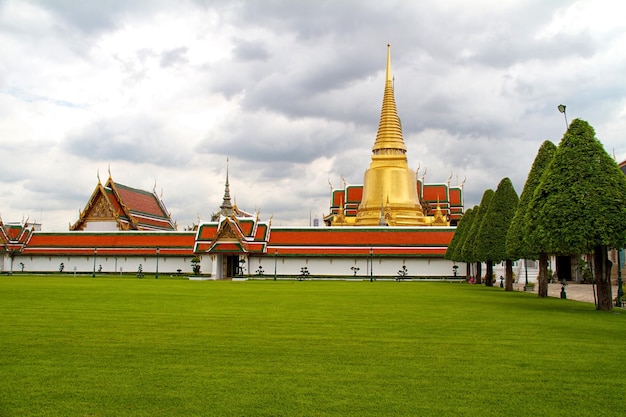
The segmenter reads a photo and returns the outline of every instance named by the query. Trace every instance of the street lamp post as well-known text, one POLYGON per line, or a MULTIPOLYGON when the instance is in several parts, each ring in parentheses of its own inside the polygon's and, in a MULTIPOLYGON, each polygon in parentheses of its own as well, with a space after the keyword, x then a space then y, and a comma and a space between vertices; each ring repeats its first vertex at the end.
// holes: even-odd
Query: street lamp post
POLYGON ((278 250, 275 250, 274 255, 274 281, 276 281, 277 277, 277 256, 278 250))
POLYGON ((92 277, 95 277, 96 268, 96 264, 97 248, 94 248, 94 259, 93 266, 92 277))
POLYGON ((617 265, 618 281, 618 286, 617 299, 616 306, 618 307, 622 307, 623 303, 622 299, 624 295, 623 286, 623 284, 621 272, 621 265, 622 263, 621 258, 621 254, 622 250, 618 249, 617 252, 617 258, 618 267, 617 265))
POLYGON ((156 264, 155 279, 158 279, 159 277, 159 271, 158 267, 159 263, 159 255, 160 249, 158 246, 156 249, 156 264))
POLYGON ((370 282, 373 282, 373 249, 374 248, 370 247, 370 282))
POLYGON ((557 106, 557 107, 559 111, 560 112, 564 114, 566 128, 566 132, 567 130, 569 125, 568 124, 566 113, 566 106, 562 104, 561 104, 557 106))
POLYGON ((525 271, 525 285, 524 290, 526 290, 526 288, 528 285, 528 268, 527 259, 524 259, 525 271))

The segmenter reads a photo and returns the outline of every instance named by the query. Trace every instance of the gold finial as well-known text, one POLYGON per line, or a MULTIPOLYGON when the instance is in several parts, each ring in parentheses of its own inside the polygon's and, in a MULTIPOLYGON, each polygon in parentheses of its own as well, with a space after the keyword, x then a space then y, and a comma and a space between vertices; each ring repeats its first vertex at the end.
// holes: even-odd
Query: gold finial
POLYGON ((99 172, 99 169, 98 167, 97 174, 98 184, 102 184, 101 183, 99 172))
POLYGON ((111 177, 111 169, 110 164, 109 162, 108 169, 108 173, 110 179, 111 177))
POLYGON ((393 79, 391 67, 391 58, 390 49, 390 45, 388 42, 387 47, 388 47, 387 56, 386 75, 386 81, 388 82, 392 82, 393 84, 393 79))
POLYGON ((450 176, 448 177, 447 184, 449 188, 450 184, 450 183, 453 176, 453 172, 451 170, 450 176))

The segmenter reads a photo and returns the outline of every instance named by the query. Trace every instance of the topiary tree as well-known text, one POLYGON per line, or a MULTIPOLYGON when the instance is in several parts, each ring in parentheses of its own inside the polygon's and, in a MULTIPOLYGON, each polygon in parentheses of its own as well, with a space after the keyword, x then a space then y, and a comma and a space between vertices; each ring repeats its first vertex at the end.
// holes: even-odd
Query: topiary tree
POLYGON ((556 145, 550 141, 545 140, 539 149, 525 183, 514 216, 507 234, 506 247, 508 255, 513 259, 529 258, 530 259, 537 259, 538 253, 533 252, 533 248, 528 245, 525 239, 526 235, 524 231, 524 219, 529 204, 535 190, 539 184, 543 173, 552 159, 556 150, 556 145))
MULTIPOLYGON (((469 234, 474 217, 474 211, 477 207, 476 205, 473 210, 472 208, 465 211, 456 228, 455 233, 446 251, 444 258, 458 262, 466 262, 462 256, 462 251, 463 245, 469 234)), ((470 277, 470 264, 468 261, 466 264, 466 280, 469 281, 470 277)))
POLYGON ((513 274, 512 269, 512 261, 507 254, 506 249, 506 238, 509 227, 514 215, 519 199, 509 178, 503 178, 499 184, 489 204, 481 225, 477 238, 476 252, 479 258, 485 261, 487 266, 486 277, 486 285, 493 286, 493 263, 505 261, 506 267, 506 291, 512 291, 513 274))
POLYGON ((463 245, 462 251, 462 255, 466 262, 476 262, 476 283, 481 284, 481 276, 482 272, 481 263, 484 259, 481 259, 476 252, 477 242, 477 238, 481 225, 489 204, 494 194, 494 190, 488 189, 483 194, 480 205, 478 207, 475 211, 474 217, 470 231, 463 245))
POLYGON ((542 280, 540 273, 540 287, 537 294, 541 297, 547 297, 547 254, 540 255, 527 243, 527 234, 525 230, 525 217, 530 202, 536 189, 540 182, 543 173, 551 161, 556 150, 556 145, 550 141, 545 140, 539 149, 525 183, 512 221, 507 234, 506 243, 507 256, 511 259, 535 259, 540 258, 540 272, 543 271, 545 275, 542 280), (543 287, 541 284, 543 280, 543 287))
POLYGON ((545 171, 529 205, 525 220, 529 243, 537 252, 561 255, 577 255, 593 252, 594 266, 594 279, 597 285, 598 302, 597 309, 612 310, 612 302, 610 276, 611 263, 608 259, 608 248, 622 247, 626 242, 626 178, 595 136, 594 129, 585 121, 576 118, 570 125, 559 145, 550 164, 545 171))

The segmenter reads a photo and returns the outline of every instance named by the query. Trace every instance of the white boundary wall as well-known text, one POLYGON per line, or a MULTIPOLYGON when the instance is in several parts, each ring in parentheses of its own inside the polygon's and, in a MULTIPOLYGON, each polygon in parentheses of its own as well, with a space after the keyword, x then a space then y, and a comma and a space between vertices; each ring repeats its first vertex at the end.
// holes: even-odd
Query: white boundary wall
POLYGON ((367 278, 371 275, 376 276, 396 277, 402 266, 406 266, 409 277, 435 277, 448 278, 453 276, 454 272, 453 267, 456 263, 442 258, 402 257, 386 257, 374 256, 370 264, 370 257, 283 257, 279 256, 275 258, 270 255, 262 257, 252 256, 246 260, 246 272, 251 275, 256 275, 258 268, 262 267, 265 276, 273 276, 275 271, 278 278, 282 275, 296 276, 301 274, 302 268, 306 267, 311 277, 320 276, 354 276, 355 272, 352 268, 357 268, 356 277, 367 278), (373 270, 369 268, 373 265, 373 270))
MULTIPOLYGON (((364 279, 373 277, 396 277, 400 269, 405 265, 409 277, 450 278, 454 273, 454 262, 440 258, 410 257, 339 257, 286 257, 267 255, 243 257, 246 275, 256 276, 259 268, 263 268, 263 275, 267 278, 273 277, 275 272, 278 278, 282 276, 299 276, 303 267, 307 268, 311 278, 318 276, 353 276, 364 279)), ((13 261, 12 272, 29 272, 42 273, 59 272, 60 263, 64 263, 63 273, 93 273, 95 264, 95 273, 120 274, 136 274, 140 264, 144 273, 156 273, 157 256, 92 256, 56 256, 16 255, 13 261)), ((174 257, 158 256, 158 274, 178 274, 179 268, 182 275, 192 275, 191 255, 186 257, 174 257)), ((211 275, 213 279, 223 279, 224 272, 221 266, 225 255, 205 255, 200 256, 201 274, 211 275)), ((7 273, 11 270, 11 260, 7 253, 0 257, 0 272, 7 273)), ((458 279, 465 271, 465 264, 458 264, 458 279)))
MULTIPOLYGON (((12 272, 33 272, 37 273, 48 272, 59 272, 60 264, 64 264, 63 273, 93 273, 95 267, 96 273, 123 273, 132 274, 137 272, 140 264, 144 273, 156 273, 157 256, 94 256, 69 256, 65 255, 55 256, 16 255, 13 261, 12 272)), ((158 263, 159 274, 177 274, 179 268, 182 274, 191 275, 192 271, 191 259, 195 256, 191 255, 186 257, 172 257, 158 256, 158 263)), ((11 271, 11 260, 7 253, 0 260, 0 272, 7 273, 11 271)), ((211 256, 201 256, 201 272, 206 273, 211 272, 211 256)))

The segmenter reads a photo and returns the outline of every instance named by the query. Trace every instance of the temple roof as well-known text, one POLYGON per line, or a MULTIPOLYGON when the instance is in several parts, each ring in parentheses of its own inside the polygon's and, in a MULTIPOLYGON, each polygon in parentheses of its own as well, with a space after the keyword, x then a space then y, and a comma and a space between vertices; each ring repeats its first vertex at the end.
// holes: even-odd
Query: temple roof
POLYGON ((28 223, 28 221, 20 223, 4 223, 0 218, 0 248, 11 252, 16 251, 20 252, 35 229, 34 225, 28 223))
POLYGON ((353 227, 331 228, 302 228, 276 227, 271 229, 266 253, 271 255, 276 252, 282 256, 369 256, 443 256, 456 229, 448 227, 353 227))
POLYGON ((99 181, 84 210, 80 212, 78 221, 69 230, 85 230, 88 223, 107 222, 116 222, 118 230, 176 230, 176 225, 172 220, 163 203, 155 191, 151 192, 145 191, 114 182, 110 176, 104 186, 99 181))
POLYGON ((169 231, 157 232, 135 231, 118 232, 35 232, 30 235, 22 251, 26 255, 91 255, 95 253, 99 256, 155 255, 158 248, 160 254, 164 256, 193 256, 194 232, 179 232, 169 231))

